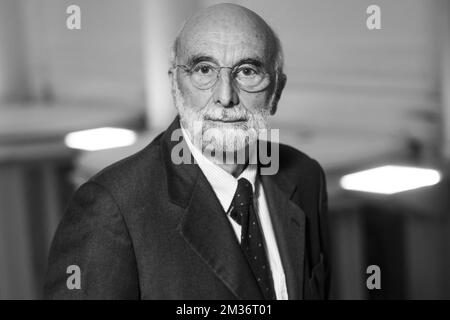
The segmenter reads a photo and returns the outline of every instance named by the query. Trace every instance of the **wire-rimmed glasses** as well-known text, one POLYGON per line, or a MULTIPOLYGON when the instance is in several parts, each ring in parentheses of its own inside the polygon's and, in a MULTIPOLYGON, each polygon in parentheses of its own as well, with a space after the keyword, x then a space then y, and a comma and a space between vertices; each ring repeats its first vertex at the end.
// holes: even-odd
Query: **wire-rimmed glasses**
POLYGON ((247 63, 237 65, 233 67, 219 66, 211 62, 200 62, 191 67, 184 65, 175 65, 174 68, 180 68, 188 74, 193 85, 198 89, 205 90, 212 88, 217 82, 222 69, 230 69, 232 79, 240 89, 251 93, 265 90, 270 85, 270 75, 265 71, 263 67, 247 63))

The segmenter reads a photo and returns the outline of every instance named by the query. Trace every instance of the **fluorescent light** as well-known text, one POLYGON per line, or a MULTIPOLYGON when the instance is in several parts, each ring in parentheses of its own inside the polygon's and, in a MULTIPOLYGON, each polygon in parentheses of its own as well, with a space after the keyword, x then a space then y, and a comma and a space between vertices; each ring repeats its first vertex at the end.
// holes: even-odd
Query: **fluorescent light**
POLYGON ((352 190, 384 194, 392 194, 404 191, 437 184, 441 178, 440 174, 437 170, 411 167, 388 165, 347 175, 341 178, 340 183, 342 187, 347 190, 352 190))
POLYGON ((128 129, 104 127, 94 129, 78 131, 67 134, 65 138, 65 143, 69 148, 93 151, 113 148, 127 146, 133 144, 136 140, 136 133, 128 129))

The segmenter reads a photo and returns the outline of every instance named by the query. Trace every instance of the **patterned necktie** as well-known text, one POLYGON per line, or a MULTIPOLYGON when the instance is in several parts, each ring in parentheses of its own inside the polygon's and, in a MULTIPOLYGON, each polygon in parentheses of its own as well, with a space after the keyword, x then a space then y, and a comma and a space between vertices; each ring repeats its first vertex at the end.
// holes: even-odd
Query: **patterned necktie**
POLYGON ((273 283, 270 267, 266 254, 263 235, 253 205, 253 195, 252 186, 250 182, 244 178, 238 179, 238 186, 232 202, 232 208, 229 215, 241 226, 241 247, 245 255, 254 275, 263 294, 266 299, 276 299, 274 292, 273 283))

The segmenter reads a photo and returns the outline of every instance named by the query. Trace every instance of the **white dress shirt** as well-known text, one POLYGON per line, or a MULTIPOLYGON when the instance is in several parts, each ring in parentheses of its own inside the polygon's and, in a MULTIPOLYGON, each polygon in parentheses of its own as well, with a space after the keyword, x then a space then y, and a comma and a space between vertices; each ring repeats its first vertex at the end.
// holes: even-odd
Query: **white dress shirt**
MULTIPOLYGON (((205 157, 199 149, 193 145, 186 131, 181 127, 183 135, 190 150, 195 160, 211 185, 225 212, 228 212, 238 185, 239 178, 245 178, 251 183, 254 193, 254 208, 260 222, 272 275, 277 300, 288 300, 288 295, 284 272, 272 225, 271 219, 262 184, 257 176, 257 165, 254 161, 250 161, 245 170, 236 178, 205 157)), ((239 244, 241 240, 241 226, 228 215, 228 219, 232 226, 239 244)), ((258 155, 254 154, 250 157, 255 157, 258 155)))

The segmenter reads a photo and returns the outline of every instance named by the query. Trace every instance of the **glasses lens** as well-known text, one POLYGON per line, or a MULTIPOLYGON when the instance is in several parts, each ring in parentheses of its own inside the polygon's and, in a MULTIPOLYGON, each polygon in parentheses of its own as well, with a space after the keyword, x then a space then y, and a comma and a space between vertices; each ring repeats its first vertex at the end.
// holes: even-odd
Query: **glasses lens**
POLYGON ((265 72, 262 68, 251 65, 245 65, 243 66, 239 66, 234 72, 236 81, 241 89, 245 91, 252 92, 261 91, 267 88, 270 82, 270 78, 267 72, 265 72))
POLYGON ((190 77, 192 82, 197 88, 202 89, 207 89, 213 86, 216 81, 218 76, 219 68, 213 65, 206 63, 199 63, 192 68, 190 77))

